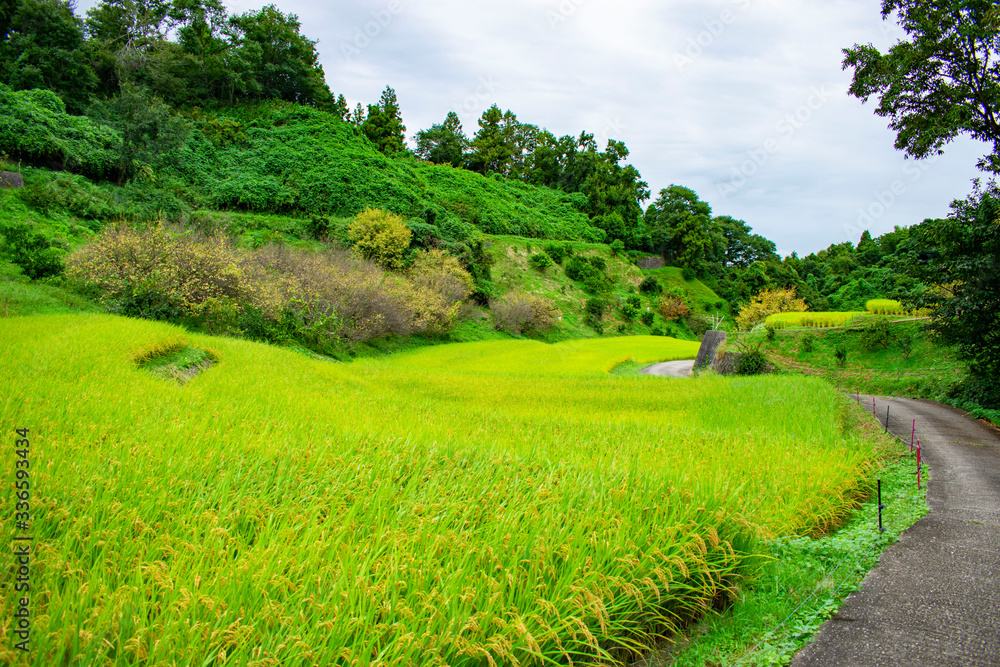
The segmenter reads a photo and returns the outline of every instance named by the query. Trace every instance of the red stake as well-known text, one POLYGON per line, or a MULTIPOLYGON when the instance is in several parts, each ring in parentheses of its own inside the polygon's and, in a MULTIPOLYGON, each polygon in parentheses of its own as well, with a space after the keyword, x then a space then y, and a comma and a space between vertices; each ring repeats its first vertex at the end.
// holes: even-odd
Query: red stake
POLYGON ((921 449, 920 442, 918 439, 917 444, 917 460, 918 464, 917 469, 917 475, 918 491, 921 487, 921 449))
POLYGON ((872 398, 873 410, 873 416, 877 415, 876 414, 876 403, 874 395, 872 398))

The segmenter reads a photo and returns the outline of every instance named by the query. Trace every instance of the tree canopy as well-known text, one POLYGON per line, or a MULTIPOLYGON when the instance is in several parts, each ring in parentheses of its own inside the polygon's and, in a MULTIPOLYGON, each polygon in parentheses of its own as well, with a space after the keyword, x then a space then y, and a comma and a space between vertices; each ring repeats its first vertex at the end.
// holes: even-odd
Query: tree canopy
POLYGON ((864 101, 875 95, 880 99, 875 114, 890 119, 889 126, 897 132, 895 147, 917 159, 942 152, 943 146, 962 134, 994 144, 992 150, 977 165, 984 170, 1000 174, 1000 64, 998 60, 1000 11, 993 0, 882 0, 883 20, 894 14, 909 37, 883 53, 870 44, 844 49, 843 67, 855 69, 849 92, 864 101))

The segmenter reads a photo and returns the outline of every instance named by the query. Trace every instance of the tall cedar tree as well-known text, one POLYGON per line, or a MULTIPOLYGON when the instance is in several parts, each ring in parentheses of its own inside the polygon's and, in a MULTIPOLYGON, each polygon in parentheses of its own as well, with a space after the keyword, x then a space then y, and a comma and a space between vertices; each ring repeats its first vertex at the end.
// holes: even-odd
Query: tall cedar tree
POLYGON ((390 155, 401 153, 405 151, 405 128, 403 124, 400 110, 394 89, 387 86, 383 92, 378 105, 368 105, 367 115, 361 124, 361 130, 376 147, 380 152, 390 155))

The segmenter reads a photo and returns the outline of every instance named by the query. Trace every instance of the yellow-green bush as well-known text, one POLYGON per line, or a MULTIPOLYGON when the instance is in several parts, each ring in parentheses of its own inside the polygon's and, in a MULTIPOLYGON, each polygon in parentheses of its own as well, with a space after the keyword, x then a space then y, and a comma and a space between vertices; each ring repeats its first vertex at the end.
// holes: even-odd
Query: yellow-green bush
POLYGON ((559 311, 550 299, 522 292, 510 292, 499 299, 489 302, 495 328, 509 333, 518 334, 535 331, 544 331, 552 328, 559 317, 559 311))
POLYGON ((768 316, 776 313, 795 312, 807 311, 807 307, 803 299, 796 298, 794 289, 789 288, 785 289, 770 289, 764 290, 756 296, 752 298, 750 302, 742 307, 736 318, 737 325, 741 329, 750 329, 766 320, 768 316))
POLYGON ((367 209, 355 215, 355 221, 348 227, 348 237, 354 248, 363 258, 374 261, 383 267, 391 270, 400 268, 411 240, 412 232, 404 223, 402 217, 381 209, 367 209))
POLYGON ((120 224, 109 227, 91 243, 71 255, 67 262, 67 278, 99 292, 99 300, 113 312, 155 319, 198 316, 228 301, 262 306, 259 281, 253 279, 248 253, 235 247, 225 237, 209 237, 191 233, 179 234, 166 229, 162 224, 143 230, 120 224))
POLYGON ((279 342, 294 338, 320 352, 333 354, 343 345, 392 334, 445 331, 453 325, 460 307, 471 291, 471 279, 455 259, 437 250, 419 256, 409 276, 389 273, 374 263, 338 249, 315 252, 271 245, 252 251, 238 248, 224 237, 172 231, 160 225, 143 230, 117 224, 70 257, 68 275, 72 281, 97 291, 99 300, 112 312, 151 319, 176 320, 202 326, 210 332, 243 334, 255 339, 279 342))

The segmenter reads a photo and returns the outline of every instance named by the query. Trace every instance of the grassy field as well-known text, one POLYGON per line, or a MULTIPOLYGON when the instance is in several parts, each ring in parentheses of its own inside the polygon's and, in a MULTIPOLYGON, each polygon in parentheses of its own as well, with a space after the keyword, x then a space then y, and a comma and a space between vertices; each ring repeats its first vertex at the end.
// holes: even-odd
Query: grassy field
MULTIPOLYGON (((0 371, 6 387, 0 417, 13 452, 15 428, 30 428, 31 650, 26 656, 10 648, 15 599, 8 587, 0 599, 0 660, 35 665, 547 664, 630 658, 677 626, 734 596, 765 539, 818 533, 840 522, 866 492, 884 450, 852 427, 846 400, 818 379, 780 377, 675 381, 649 377, 610 377, 606 371, 625 361, 646 362, 693 357, 697 344, 657 336, 564 342, 492 341, 435 347, 342 365, 250 342, 190 334, 168 325, 95 314, 7 318, 0 330, 0 371), (204 365, 183 378, 139 368, 168 355, 204 365)), ((8 535, 15 535, 13 494, 0 499, 8 535)), ((7 456, 2 474, 14 480, 14 455, 7 456)))
POLYGON ((955 350, 935 343, 924 322, 900 322, 887 325, 886 334, 879 338, 866 333, 865 328, 813 332, 793 331, 780 332, 772 341, 765 341, 763 348, 773 360, 786 369, 825 377, 837 388, 843 391, 883 395, 893 395, 942 400, 953 385, 964 377, 967 371, 965 364, 960 361, 955 350), (847 353, 843 365, 836 358, 837 347, 847 353))

